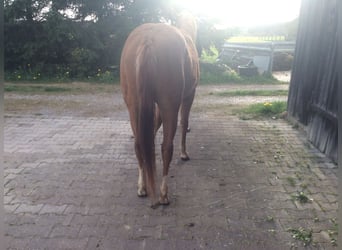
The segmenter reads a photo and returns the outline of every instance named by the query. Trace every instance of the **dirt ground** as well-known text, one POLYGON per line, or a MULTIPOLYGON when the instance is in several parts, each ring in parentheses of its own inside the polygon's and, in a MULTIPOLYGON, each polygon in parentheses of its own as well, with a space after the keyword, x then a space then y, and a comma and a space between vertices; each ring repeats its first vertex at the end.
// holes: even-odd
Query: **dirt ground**
POLYGON ((287 82, 289 83, 291 78, 291 71, 276 71, 278 72, 273 72, 273 76, 278 80, 280 81, 287 82))
MULTIPOLYGON (((137 169, 127 111, 118 85, 95 84, 75 82, 63 84, 48 84, 68 89, 68 91, 50 93, 42 92, 29 93, 5 92, 5 235, 10 249, 333 249, 337 249, 334 240, 336 236, 337 187, 336 166, 307 142, 304 131, 295 128, 285 120, 241 120, 231 111, 252 103, 281 100, 286 101, 287 97, 224 97, 211 94, 218 91, 249 89, 288 89, 289 84, 267 85, 244 85, 238 84, 202 85, 198 88, 190 119, 191 131, 188 135, 188 149, 191 160, 186 162, 179 161, 179 130, 175 140, 175 151, 170 172, 169 187, 171 205, 154 210, 150 209, 148 199, 140 199, 136 195, 137 169), (305 239, 305 232, 311 232, 305 239)), ((157 146, 157 165, 161 164, 160 151, 157 146)), ((161 144, 161 131, 156 137, 156 145, 161 144)))
MULTIPOLYGON (((121 112, 126 113, 126 107, 123 103, 119 85, 96 84, 76 82, 70 83, 47 84, 50 87, 60 87, 68 90, 60 93, 41 93, 37 92, 29 93, 17 93, 8 92, 5 96, 5 109, 6 113, 16 114, 37 115, 55 115, 78 116, 113 117, 121 112)), ((270 85, 249 85, 233 84, 225 85, 205 85, 198 87, 196 101, 192 109, 199 109, 203 107, 208 107, 220 105, 224 105, 229 108, 234 106, 245 105, 258 102, 275 101, 279 100, 286 101, 287 97, 253 97, 249 96, 241 97, 220 98, 216 96, 212 95, 212 93, 224 91, 245 90, 259 89, 262 90, 284 90, 288 89, 288 84, 270 85)), ((41 86, 41 84, 30 84, 30 86, 41 86)), ((25 84, 11 84, 19 87, 25 84)))
MULTIPOLYGON (((48 94, 48 92, 41 93, 37 92, 29 93, 8 92, 5 96, 5 109, 7 113, 17 114, 46 115, 60 115, 83 116, 89 116, 112 117, 119 112, 126 112, 126 108, 123 104, 119 85, 99 84, 95 84, 80 82, 73 82, 71 83, 64 83, 48 84, 49 87, 57 87, 66 89, 66 91, 48 94)), ((220 98, 211 96, 210 93, 214 93, 218 91, 229 91, 250 89, 268 89, 272 90, 283 89, 288 89, 289 84, 269 85, 252 85, 230 84, 228 85, 205 85, 198 87, 196 101, 194 105, 194 109, 204 106, 221 105, 229 106, 238 105, 247 105, 256 102, 260 102, 280 100, 286 101, 286 97, 242 97, 220 98)), ((287 71, 285 72, 275 72, 274 77, 281 81, 289 83, 291 73, 287 71)), ((11 84, 19 87, 26 84, 24 83, 20 84, 11 84)), ((43 84, 30 84, 30 86, 40 86, 43 84)))

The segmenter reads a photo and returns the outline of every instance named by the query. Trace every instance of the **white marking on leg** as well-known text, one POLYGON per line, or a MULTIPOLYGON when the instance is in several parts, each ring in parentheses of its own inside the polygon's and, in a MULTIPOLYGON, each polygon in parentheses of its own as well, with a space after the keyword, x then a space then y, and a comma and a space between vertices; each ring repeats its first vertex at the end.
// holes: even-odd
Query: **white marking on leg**
POLYGON ((138 196, 146 196, 146 190, 144 180, 144 172, 139 166, 139 170, 138 185, 138 196))
POLYGON ((168 191, 167 180, 167 176, 163 176, 162 178, 161 189, 161 193, 164 198, 165 194, 166 196, 168 191))
POLYGON ((168 176, 163 176, 161 185, 160 190, 161 191, 160 196, 160 201, 159 199, 160 204, 164 205, 168 205, 169 203, 168 194, 167 177, 168 176))

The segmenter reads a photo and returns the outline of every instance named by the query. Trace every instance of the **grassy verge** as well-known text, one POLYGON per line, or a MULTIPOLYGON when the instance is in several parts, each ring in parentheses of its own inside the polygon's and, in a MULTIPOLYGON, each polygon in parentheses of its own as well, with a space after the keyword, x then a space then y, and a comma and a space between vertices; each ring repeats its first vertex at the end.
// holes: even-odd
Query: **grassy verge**
POLYGON ((226 91, 214 92, 210 92, 210 95, 223 96, 229 96, 227 97, 236 96, 287 96, 288 94, 288 90, 238 90, 234 91, 226 91))
POLYGON ((89 82, 84 82, 62 83, 29 83, 31 82, 14 83, 10 83, 5 83, 4 89, 6 94, 7 93, 30 94, 69 94, 92 93, 112 91, 116 89, 114 84, 108 84, 89 82))
POLYGON ((71 88, 54 86, 37 86, 27 85, 21 84, 23 85, 6 85, 4 88, 5 92, 18 92, 23 93, 42 92, 66 92, 71 91, 71 88))
POLYGON ((260 75, 251 77, 247 77, 238 75, 235 71, 231 71, 217 72, 216 73, 201 69, 200 82, 200 84, 229 84, 229 83, 248 84, 288 84, 288 83, 280 81, 275 78, 271 75, 260 75))
POLYGON ((231 70, 232 71, 216 72, 212 72, 205 69, 201 69, 200 82, 200 84, 227 84, 231 83, 248 84, 286 84, 286 83, 278 80, 271 75, 260 75, 251 77, 247 77, 238 75, 235 71, 231 70))
POLYGON ((40 72, 39 70, 29 68, 25 70, 18 70, 11 72, 5 72, 5 81, 9 82, 18 83, 28 82, 31 83, 67 83, 75 81, 83 82, 102 83, 115 83, 119 82, 119 76, 117 72, 105 70, 103 71, 99 68, 95 75, 94 73, 87 76, 79 76, 70 74, 69 70, 65 69, 61 69, 53 73, 49 72, 40 72))
POLYGON ((251 119, 272 118, 279 118, 283 115, 287 108, 287 102, 264 102, 266 103, 261 103, 253 104, 241 109, 235 111, 235 114, 239 115, 240 119, 246 120, 251 119))

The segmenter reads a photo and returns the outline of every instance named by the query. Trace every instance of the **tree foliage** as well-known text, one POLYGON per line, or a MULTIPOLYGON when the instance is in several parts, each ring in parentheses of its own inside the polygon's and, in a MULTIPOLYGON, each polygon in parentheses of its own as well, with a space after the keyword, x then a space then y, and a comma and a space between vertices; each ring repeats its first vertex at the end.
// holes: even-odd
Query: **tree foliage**
MULTIPOLYGON (((177 10, 170 7, 169 0, 46 0, 4 0, 4 12, 5 67, 6 75, 13 76, 13 72, 23 72, 35 78, 40 77, 62 76, 84 78, 97 75, 99 71, 110 71, 118 65, 122 47, 130 31, 140 24, 147 22, 173 21, 177 10)), ((215 44, 220 38, 213 36, 214 32, 213 25, 208 22, 201 24, 199 32, 200 48, 215 44), (212 40, 208 40, 208 36, 212 36, 212 40)))

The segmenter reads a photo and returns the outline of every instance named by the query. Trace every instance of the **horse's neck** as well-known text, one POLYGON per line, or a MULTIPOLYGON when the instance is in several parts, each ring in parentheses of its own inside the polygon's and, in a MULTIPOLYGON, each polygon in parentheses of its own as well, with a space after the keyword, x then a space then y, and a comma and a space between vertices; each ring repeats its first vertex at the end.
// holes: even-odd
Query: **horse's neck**
POLYGON ((181 14, 178 21, 178 27, 181 31, 189 36, 190 36, 194 43, 195 41, 196 43, 197 33, 197 24, 194 17, 188 14, 181 14))

